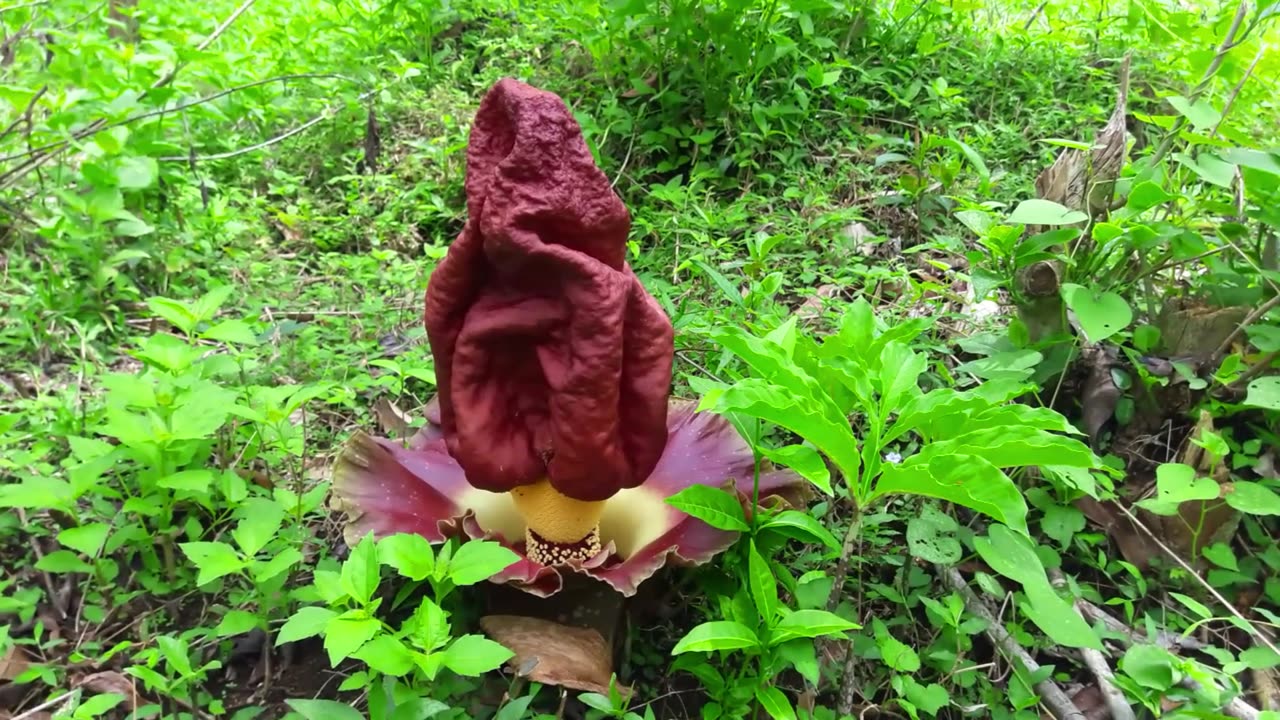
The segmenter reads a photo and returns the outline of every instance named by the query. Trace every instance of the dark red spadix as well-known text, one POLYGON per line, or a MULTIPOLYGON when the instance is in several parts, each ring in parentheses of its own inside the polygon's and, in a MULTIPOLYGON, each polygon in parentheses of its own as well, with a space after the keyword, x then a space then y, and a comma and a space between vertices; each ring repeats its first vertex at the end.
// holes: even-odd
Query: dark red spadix
POLYGON ((557 96, 509 78, 498 82, 482 100, 471 130, 466 166, 467 223, 429 280, 424 319, 436 366, 441 425, 449 452, 465 471, 468 483, 485 490, 506 491, 547 478, 560 493, 579 500, 599 501, 645 481, 661 457, 667 438, 667 409, 672 369, 673 331, 669 320, 624 260, 631 216, 595 162, 567 105, 557 96))

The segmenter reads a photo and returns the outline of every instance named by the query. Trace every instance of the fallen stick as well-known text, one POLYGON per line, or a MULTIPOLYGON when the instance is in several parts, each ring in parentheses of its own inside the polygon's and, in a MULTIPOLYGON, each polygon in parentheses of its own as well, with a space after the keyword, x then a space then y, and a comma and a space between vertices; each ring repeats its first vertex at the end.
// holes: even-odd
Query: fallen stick
MULTIPOLYGON (((1115 686, 1113 673, 1107 660, 1099 649, 1078 647, 1078 649, 1089 671, 1094 675, 1101 693, 1113 720, 1137 720, 1130 704, 1123 693, 1115 686)), ((1065 576, 1058 569, 1049 569, 1048 573, 1051 581, 1055 586, 1060 587, 1066 584, 1065 576)), ((1076 600, 1073 604, 1074 610, 1083 617, 1087 614, 1081 610, 1082 600, 1076 600)))
MULTIPOLYGON (((955 591, 960 594, 967 609, 987 621, 986 634, 1005 655, 1019 660, 1031 674, 1037 673, 1040 668, 1037 662, 1012 638, 987 605, 973 592, 957 569, 937 566, 938 571, 955 591)), ((1047 678, 1033 686, 1041 700, 1056 720, 1084 720, 1085 714, 1079 710, 1061 688, 1052 679, 1047 678)))
MULTIPOLYGON (((1152 642, 1151 638, 1142 635, 1127 625, 1114 617, 1102 608, 1086 600, 1080 599, 1076 601, 1076 607, 1088 620, 1100 622, 1108 631, 1126 636, 1130 642, 1152 642)), ((1154 640, 1154 644, 1166 650, 1181 649, 1196 651, 1206 648, 1206 644, 1193 637, 1160 630, 1154 640)))

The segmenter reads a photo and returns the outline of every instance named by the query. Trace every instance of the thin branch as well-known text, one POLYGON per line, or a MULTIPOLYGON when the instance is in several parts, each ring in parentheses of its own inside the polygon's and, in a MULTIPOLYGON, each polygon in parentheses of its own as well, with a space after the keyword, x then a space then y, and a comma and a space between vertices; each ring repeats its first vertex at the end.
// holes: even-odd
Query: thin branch
MULTIPOLYGON (((1100 692, 1113 720, 1136 720, 1136 716, 1125 696, 1114 684, 1114 675, 1106 659, 1100 650, 1094 648, 1082 647, 1079 651, 1086 665, 1095 678, 1100 692)), ((1049 577, 1055 586, 1062 586, 1066 584, 1066 578, 1059 569, 1049 569, 1049 577)), ((1083 617, 1085 614, 1081 607, 1082 600, 1077 599, 1073 605, 1075 612, 1083 617)))
POLYGON ((1228 385, 1226 389, 1230 392, 1237 392, 1242 389, 1252 380, 1263 372, 1270 368, 1274 362, 1280 355, 1280 350, 1267 353, 1237 378, 1228 385))
MULTIPOLYGON (((1206 69, 1199 84, 1192 90, 1187 99, 1190 104, 1194 104, 1207 87, 1225 60, 1227 54, 1237 45, 1236 36, 1249 10, 1249 0, 1242 0, 1230 27, 1210 64, 1206 69)), ((1186 122, 1186 118, 1180 115, 1173 126, 1165 135, 1155 153, 1151 162, 1152 167, 1157 165, 1171 149, 1186 122)))
POLYGON ((0 14, 10 11, 39 6, 49 4, 51 0, 35 0, 31 2, 21 3, 4 7, 0 7, 0 14))
POLYGON ((1257 66, 1268 50, 1268 44, 1263 42, 1251 63, 1244 74, 1229 95, 1220 115, 1219 119, 1212 129, 1209 135, 1210 139, 1216 137, 1221 126, 1225 121, 1235 101, 1245 85, 1252 75, 1257 66))
POLYGON ((1250 313, 1222 343, 1212 357, 1217 358, 1224 357, 1230 350, 1233 343, 1245 332, 1246 328, 1263 317, 1273 309, 1280 305, 1280 295, 1275 295, 1250 313))
POLYGON ((70 691, 62 694, 52 699, 34 707, 18 715, 13 716, 11 720, 27 720, 36 716, 46 710, 63 702, 73 695, 76 691, 70 691))
MULTIPOLYGON (((248 147, 216 154, 192 157, 188 155, 180 156, 164 156, 156 159, 160 162, 176 162, 207 161, 229 159, 261 150, 284 141, 299 134, 336 114, 344 102, 332 104, 316 116, 304 123, 281 134, 264 141, 248 147)), ((359 96, 358 101, 363 101, 380 91, 375 89, 359 96)))
MULTIPOLYGON (((955 591, 961 595, 968 610, 983 618, 987 624, 985 632, 1006 656, 1017 659, 1032 675, 1040 670, 1039 664, 1023 649, 998 620, 989 608, 972 590, 956 568, 936 566, 938 571, 955 591)), ((1034 685, 1041 700, 1056 720, 1083 720, 1086 716, 1050 677, 1034 685)))
POLYGON ((1258 631, 1254 626, 1236 607, 1208 582, 1177 553, 1166 545, 1161 539, 1144 524, 1126 507, 1122 503, 1112 500, 1113 504, 1158 547, 1171 559, 1199 583, 1223 606, 1236 618, 1244 623, 1254 638, 1273 652, 1280 654, 1280 649, 1263 633, 1258 631))

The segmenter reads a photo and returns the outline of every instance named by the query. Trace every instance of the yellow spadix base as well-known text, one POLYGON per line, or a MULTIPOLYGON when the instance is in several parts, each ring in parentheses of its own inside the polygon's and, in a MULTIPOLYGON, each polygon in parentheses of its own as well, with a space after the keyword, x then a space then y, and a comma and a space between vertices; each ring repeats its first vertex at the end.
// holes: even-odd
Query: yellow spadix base
POLYGON ((524 518, 526 525, 526 553, 533 561, 545 564, 560 564, 569 560, 581 560, 592 556, 600 551, 599 525, 605 502, 576 500, 559 492, 545 479, 533 484, 519 487, 510 492, 517 510, 524 518))

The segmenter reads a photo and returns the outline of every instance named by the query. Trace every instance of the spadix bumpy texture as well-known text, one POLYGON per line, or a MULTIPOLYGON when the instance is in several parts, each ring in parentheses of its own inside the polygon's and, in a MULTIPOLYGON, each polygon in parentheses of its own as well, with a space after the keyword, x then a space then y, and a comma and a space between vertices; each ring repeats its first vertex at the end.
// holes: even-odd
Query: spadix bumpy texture
MULTIPOLYGON (((467 224, 429 280, 424 318, 440 391, 428 410, 428 423, 408 447, 358 434, 339 457, 334 474, 334 505, 348 512, 348 537, 410 532, 438 542, 455 535, 498 538, 523 556, 496 578, 545 596, 562 587, 558 566, 591 575, 627 594, 669 560, 704 563, 731 544, 733 537, 673 508, 664 499, 695 483, 722 486, 750 498, 754 455, 724 418, 694 412, 692 402, 669 400, 674 339, 670 322, 624 260, 631 217, 593 160, 571 111, 559 97, 508 78, 495 85, 478 108, 467 151, 467 224)), ((806 487, 794 473, 767 469, 761 479, 761 498, 806 487)))

